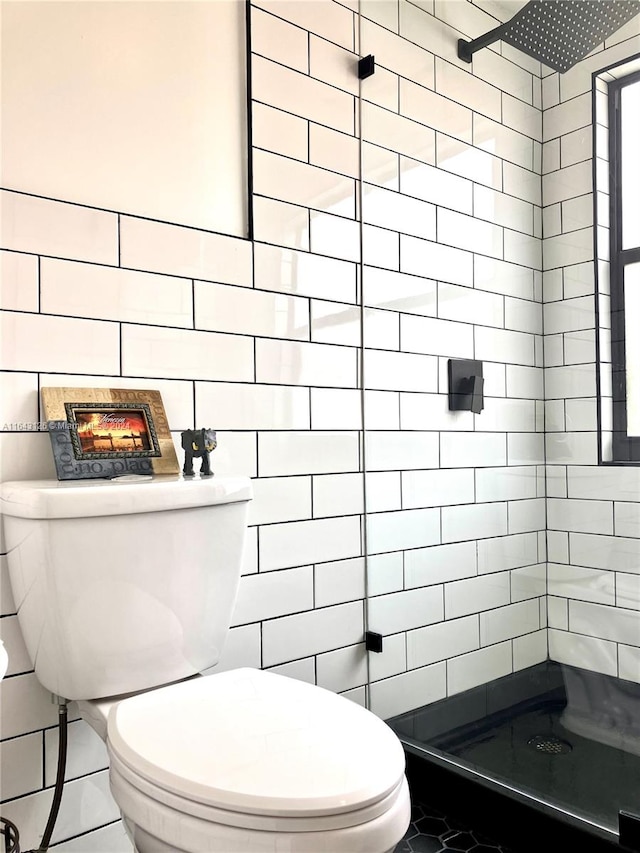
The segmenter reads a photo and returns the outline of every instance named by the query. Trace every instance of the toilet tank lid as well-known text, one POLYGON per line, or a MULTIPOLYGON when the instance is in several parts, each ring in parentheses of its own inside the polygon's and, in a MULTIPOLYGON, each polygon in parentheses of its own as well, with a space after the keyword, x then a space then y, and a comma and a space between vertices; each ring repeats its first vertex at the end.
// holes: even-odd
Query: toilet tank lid
POLYGON ((43 480, 7 482, 0 487, 0 510, 4 515, 34 519, 49 519, 108 516, 192 508, 251 500, 252 495, 251 482, 248 477, 204 477, 184 478, 180 476, 167 475, 114 478, 110 480, 93 480, 71 481, 43 480))

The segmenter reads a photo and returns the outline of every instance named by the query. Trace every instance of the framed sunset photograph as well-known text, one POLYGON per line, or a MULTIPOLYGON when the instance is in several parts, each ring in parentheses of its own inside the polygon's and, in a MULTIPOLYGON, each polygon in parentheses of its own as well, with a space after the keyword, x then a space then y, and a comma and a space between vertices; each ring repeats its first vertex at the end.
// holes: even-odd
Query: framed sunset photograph
POLYGON ((68 423, 73 427, 70 431, 73 446, 78 459, 104 459, 114 455, 123 458, 148 457, 161 456, 150 407, 146 404, 115 403, 105 407, 100 407, 90 403, 72 403, 65 403, 68 423))

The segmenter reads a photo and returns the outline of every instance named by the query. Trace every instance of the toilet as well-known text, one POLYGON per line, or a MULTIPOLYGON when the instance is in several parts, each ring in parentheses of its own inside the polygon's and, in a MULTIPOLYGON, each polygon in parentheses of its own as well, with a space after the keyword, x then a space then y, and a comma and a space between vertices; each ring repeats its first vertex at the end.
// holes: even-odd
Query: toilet
POLYGON ((107 743, 111 789, 137 853, 391 853, 409 825, 410 804, 402 745, 388 726, 368 710, 329 691, 273 673, 247 668, 201 676, 219 660, 237 594, 251 485, 247 478, 183 478, 166 476, 59 482, 46 480, 3 484, 0 492, 10 576, 23 636, 39 682, 56 696, 76 701, 81 715, 107 743))

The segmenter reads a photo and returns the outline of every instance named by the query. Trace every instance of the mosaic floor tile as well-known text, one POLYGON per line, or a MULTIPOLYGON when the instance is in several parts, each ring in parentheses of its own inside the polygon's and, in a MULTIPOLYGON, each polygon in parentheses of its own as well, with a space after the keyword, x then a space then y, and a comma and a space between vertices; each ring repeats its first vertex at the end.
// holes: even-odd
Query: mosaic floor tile
POLYGON ((395 853, 449 853, 449 851, 460 851, 464 853, 516 853, 470 828, 454 818, 450 818, 425 804, 421 803, 413 806, 411 823, 403 839, 396 848, 395 853))

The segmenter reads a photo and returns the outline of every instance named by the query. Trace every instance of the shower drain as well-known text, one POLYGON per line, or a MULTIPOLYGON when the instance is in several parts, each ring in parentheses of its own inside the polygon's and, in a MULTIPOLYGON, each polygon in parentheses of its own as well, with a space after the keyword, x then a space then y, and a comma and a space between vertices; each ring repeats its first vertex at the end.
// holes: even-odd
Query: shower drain
POLYGON ((539 734, 532 737, 527 741, 528 745, 538 752, 550 755, 555 755, 566 754, 572 751, 572 745, 567 741, 560 738, 553 734, 539 734))

